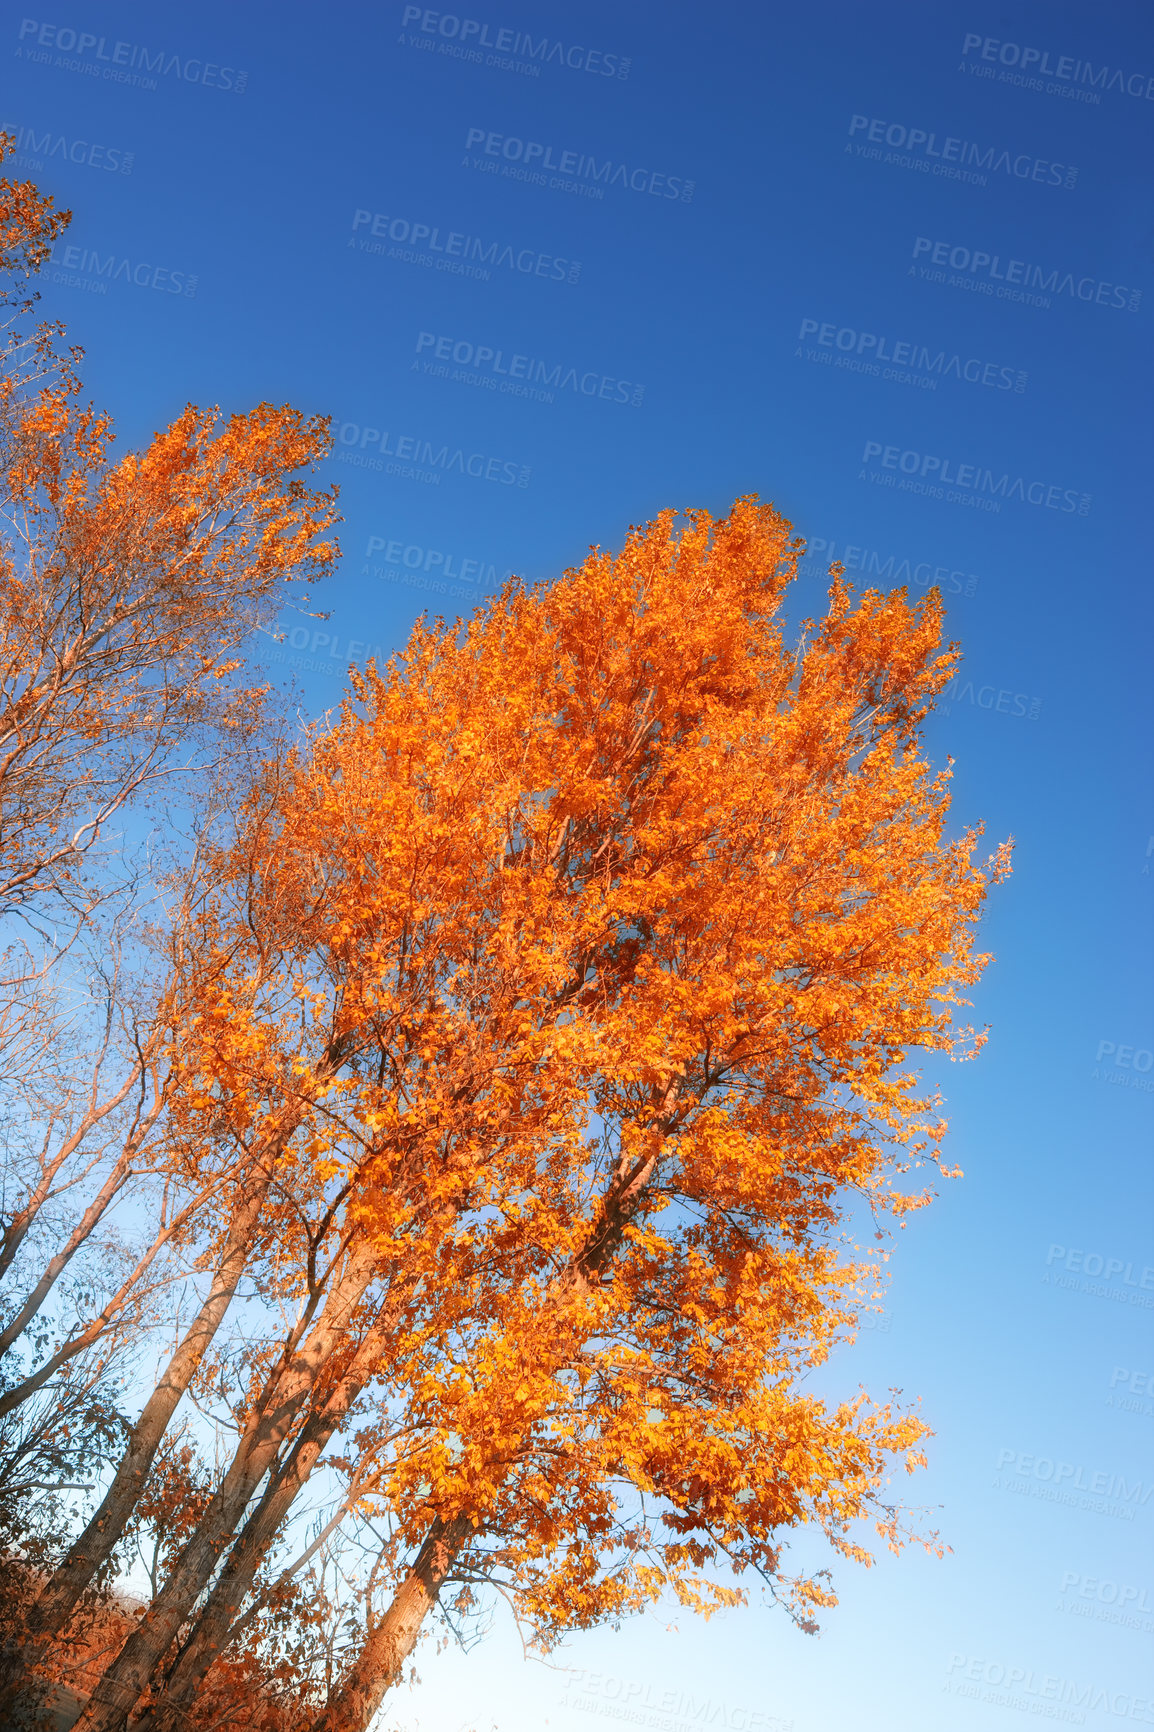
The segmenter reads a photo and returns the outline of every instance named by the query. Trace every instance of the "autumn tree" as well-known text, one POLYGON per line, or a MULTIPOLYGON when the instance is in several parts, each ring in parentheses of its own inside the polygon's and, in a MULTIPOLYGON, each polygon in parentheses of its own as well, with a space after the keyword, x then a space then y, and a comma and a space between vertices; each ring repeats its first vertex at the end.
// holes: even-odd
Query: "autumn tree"
POLYGON ((307 1154, 340 1192, 341 1271, 312 1330, 293 1339, 251 1406, 221 1494, 85 1711, 83 1729, 133 1726, 162 1727, 186 1714, 300 1485, 359 1391, 376 1378, 384 1414, 380 1495, 412 1540, 414 1562, 320 1725, 367 1725, 445 1581, 499 1571, 545 1634, 618 1616, 670 1591, 694 1606, 727 1603, 729 1570, 753 1569, 806 1620, 831 1596, 820 1580, 791 1576, 782 1556, 787 1531, 809 1521, 848 1556, 866 1557, 853 1526, 871 1515, 895 1546, 904 1534, 884 1488, 890 1461, 916 1463, 923 1425, 908 1413, 853 1400, 830 1409, 800 1386, 854 1319, 874 1263, 842 1242, 854 1207, 901 1216, 920 1201, 900 1180, 935 1155, 944 1129, 907 1060, 916 1049, 962 1055, 976 1045, 952 1015, 982 966, 971 939, 984 894, 1005 858, 974 864, 975 835, 946 839, 948 784, 919 754, 919 727, 951 670, 936 595, 911 608, 904 594, 853 596, 835 569, 826 615, 791 647, 780 616, 800 547, 773 508, 744 500, 724 519, 669 513, 550 586, 509 589, 461 629, 419 626, 403 658, 360 684, 335 729, 320 731, 261 812, 267 835, 249 847, 243 922, 221 907, 219 1000, 206 995, 186 1082, 242 1116, 253 1060, 282 1039, 262 999, 272 941, 321 1056, 340 1029, 342 1065, 292 1062, 327 1098, 326 1124, 310 1129, 307 1154))
MULTIPOLYGON (((889 1458, 919 1464, 923 1422, 856 1399, 830 1411, 801 1382, 855 1319, 870 1263, 839 1254, 836 1229, 855 1198, 899 1217, 922 1201, 894 1184, 943 1134, 907 1065, 911 1049, 972 1052, 969 1030, 951 1028, 951 1008, 982 967, 970 938, 987 882, 1006 868, 1004 851, 982 870, 970 864, 974 837, 945 841, 946 776, 933 776, 917 750, 917 731, 952 662, 938 650, 939 606, 910 610, 903 594, 853 598, 835 570, 828 614, 794 658, 737 611, 789 528, 746 503, 718 526, 700 514, 679 540, 663 519, 614 562, 595 555, 573 584, 578 606, 555 642, 573 732, 587 743, 615 711, 617 739, 647 734, 668 775, 669 806, 647 816, 644 890, 632 886, 622 915, 650 961, 625 1001, 616 1069, 602 1074, 592 1102, 600 1131, 565 1197, 534 1197, 530 1235, 540 1260, 504 1298, 487 1292, 488 1327, 425 1368, 423 1444, 400 1461, 391 1497, 418 1543, 412 1566, 316 1732, 367 1726, 445 1583, 502 1579, 545 1643, 669 1593, 699 1611, 743 1597, 726 1579, 752 1569, 809 1629, 815 1609, 836 1602, 829 1585, 785 1570, 782 1539, 796 1525, 815 1523, 839 1553, 869 1561, 852 1527, 868 1515, 895 1550, 904 1534, 883 1487, 889 1458), (687 741, 671 715, 696 710, 687 741)), ((548 856, 573 809, 555 781, 525 815, 522 849, 548 856)))

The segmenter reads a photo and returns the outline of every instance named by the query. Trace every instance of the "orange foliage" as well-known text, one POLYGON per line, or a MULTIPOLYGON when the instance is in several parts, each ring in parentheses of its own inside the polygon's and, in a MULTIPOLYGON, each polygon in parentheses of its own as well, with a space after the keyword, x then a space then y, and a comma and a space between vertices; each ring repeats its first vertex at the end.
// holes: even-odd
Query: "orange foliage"
POLYGON ((280 1004, 294 1003, 294 1066, 302 1094, 324 1103, 300 1152, 352 1189, 348 1217, 375 1243, 383 1282, 407 1297, 377 1371, 417 1431, 393 1461, 385 1494, 413 1539, 468 1516, 474 1568, 499 1567, 547 1632, 626 1611, 669 1589, 702 1608, 732 1596, 710 1569, 751 1567, 790 1596, 801 1619, 830 1596, 815 1579, 784 1580, 779 1535, 813 1521, 842 1552, 865 1559, 850 1526, 871 1513, 892 1544, 901 1536, 883 1489, 889 1461, 919 1462, 920 1420, 858 1399, 831 1409, 799 1385, 851 1323, 874 1265, 839 1242, 848 1204, 900 1215, 925 1200, 900 1181, 935 1154, 944 1128, 906 1060, 917 1049, 963 1055, 977 1044, 952 1018, 986 959, 972 952, 974 921, 1007 856, 975 864, 975 835, 946 838, 948 772, 934 774, 918 751, 918 728, 951 672, 937 597, 853 595, 835 568, 827 611, 797 650, 786 645, 778 613, 799 552, 787 522, 751 498, 722 520, 665 512, 615 558, 595 550, 582 568, 530 593, 514 585, 461 629, 421 625, 395 665, 360 680, 338 723, 295 761, 246 840, 246 926, 221 917, 216 980, 180 1053, 186 1096, 245 1120, 252 1084, 281 1040, 262 960, 275 948, 280 1004), (346 1063, 328 1070, 335 1028, 346 1063))
MULTIPOLYGON (((866 1267, 839 1255, 833 1234, 847 1194, 900 1213, 917 1203, 894 1184, 943 1134, 903 1060, 910 1049, 965 1050, 950 1014, 985 959, 971 955, 971 929, 991 873, 970 863, 974 837, 945 842, 946 777, 932 775, 916 750, 916 730, 953 662, 938 652, 940 608, 870 593, 856 601, 835 573, 828 612, 798 657, 785 649, 773 618, 792 560, 786 523, 746 500, 721 524, 695 512, 680 537, 667 513, 614 559, 599 554, 538 597, 509 596, 473 627, 463 652, 444 638, 434 658, 443 713, 459 718, 449 772, 483 758, 479 781, 510 788, 502 847, 473 867, 493 908, 488 958, 524 1007, 526 1063, 540 1068, 564 1054, 568 1099, 549 1091, 555 1126, 547 1156, 525 1149, 495 1174, 481 1157, 474 1169, 496 1219, 474 1223, 454 1281, 473 1280, 466 1349, 450 1334, 440 1364, 425 1345, 415 1378, 425 1440, 399 1465, 391 1494, 412 1524, 462 1511, 490 1534, 535 1614, 560 1627, 624 1609, 671 1585, 710 1600, 695 1573, 721 1558, 777 1576, 776 1532, 808 1518, 856 1557, 846 1524, 871 1510, 890 1454, 916 1464, 923 1424, 855 1401, 831 1412, 795 1385, 852 1317, 866 1267), (656 1500, 662 1519, 623 1527, 613 1487, 624 1483, 656 1500), (583 981, 558 1029, 548 995, 577 971, 583 981), (478 704, 460 661, 494 681, 492 704, 478 704), (638 1560, 592 1584, 599 1551, 638 1560)), ((380 723, 348 729, 376 743, 380 723)))
MULTIPOLYGON (((81 402, 75 350, 63 360, 56 352, 57 326, 43 326, 31 337, 11 334, 0 371, 0 788, 6 816, 0 862, 0 906, 69 879, 111 813, 162 773, 172 752, 208 723, 234 728, 254 714, 256 690, 230 689, 239 647, 254 629, 272 625, 286 579, 312 580, 330 568, 337 550, 325 537, 335 518, 335 494, 312 492, 292 473, 311 466, 329 450, 328 422, 269 404, 226 417, 190 406, 142 452, 110 459, 110 417, 81 402)), ((31 185, 0 181, 0 271, 37 267, 67 214, 56 213, 31 185)))
MULTIPOLYGON (((52 195, 42 195, 31 182, 15 182, 0 177, 0 275, 11 280, 0 304, 19 305, 20 279, 25 275, 37 271, 47 259, 54 241, 71 220, 71 212, 55 210, 52 195)), ((0 162, 15 149, 15 141, 10 134, 0 132, 0 162)))

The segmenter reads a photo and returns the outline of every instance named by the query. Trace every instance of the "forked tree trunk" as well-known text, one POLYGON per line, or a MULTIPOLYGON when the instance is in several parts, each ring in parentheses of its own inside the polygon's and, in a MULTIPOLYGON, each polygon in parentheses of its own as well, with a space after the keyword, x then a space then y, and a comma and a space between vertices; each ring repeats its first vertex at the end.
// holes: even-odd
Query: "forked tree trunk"
POLYGON ((145 1713, 132 1721, 133 1732, 172 1732, 193 1723, 189 1715, 200 1684, 230 1640, 260 1566, 271 1549, 292 1506, 322 1452, 373 1373, 393 1325, 392 1316, 380 1319, 366 1336, 349 1367, 318 1412, 307 1421, 282 1470, 272 1478, 264 1496, 246 1521, 192 1630, 181 1649, 163 1693, 145 1713))
POLYGON ((318 1322, 270 1382, 239 1443, 227 1473, 156 1597, 105 1673, 76 1724, 75 1732, 120 1732, 138 1701, 160 1670, 164 1657, 213 1575, 261 1483, 308 1401, 315 1383, 340 1342, 374 1274, 376 1263, 369 1246, 362 1245, 350 1256, 318 1322))
MULTIPOLYGON (((163 1107, 163 1088, 129 1137, 96 1197, 92 1200, 61 1251, 50 1261, 22 1306, 0 1334, 0 1355, 6 1352, 40 1310, 49 1291, 80 1246, 89 1237, 131 1173, 131 1164, 147 1139, 163 1107)), ((59 1172, 82 1145, 86 1136, 126 1100, 147 1067, 143 1057, 132 1066, 116 1091, 84 1114, 81 1121, 44 1165, 39 1180, 28 1199, 11 1220, 0 1243, 0 1278, 5 1277, 39 1212, 52 1195, 52 1185, 59 1172)))
POLYGON ((67 1623, 83 1595, 121 1537, 137 1505, 153 1461, 174 1411, 192 1380, 226 1314, 249 1257, 270 1181, 267 1170, 253 1185, 235 1213, 210 1290, 132 1430, 128 1446, 103 1501, 43 1589, 30 1612, 24 1663, 30 1668, 67 1623))

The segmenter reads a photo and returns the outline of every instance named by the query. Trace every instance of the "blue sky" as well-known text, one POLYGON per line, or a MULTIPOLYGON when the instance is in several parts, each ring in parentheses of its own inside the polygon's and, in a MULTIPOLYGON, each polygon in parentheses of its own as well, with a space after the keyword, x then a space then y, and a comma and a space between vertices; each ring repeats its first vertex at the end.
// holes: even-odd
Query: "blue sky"
POLYGON ((660 1618, 575 1640, 554 1663, 579 1669, 579 1684, 530 1662, 505 1624, 473 1655, 425 1655, 420 1686, 397 1697, 394 1722, 431 1731, 584 1732, 596 1717, 747 1732, 1014 1728, 1030 1713, 1075 1725, 1154 1724, 1147 1651, 1154 1623, 1154 1231, 1150 1226, 1154 1035, 1149 979, 1154 810, 1150 784, 1149 385, 1154 296, 1149 165, 1154 102, 1154 17, 1139 4, 733 5, 465 2, 457 12, 392 4, 116 6, 78 0, 75 12, 3 9, 3 124, 20 130, 25 168, 76 214, 45 281, 43 305, 87 348, 86 379, 131 444, 193 402, 240 409, 266 397, 332 416, 350 457, 328 467, 342 487, 344 561, 317 601, 328 622, 287 614, 277 676, 294 674, 313 713, 338 699, 348 658, 399 646, 420 609, 464 611, 508 570, 544 577, 667 505, 725 506, 755 489, 820 546, 798 587, 797 613, 819 606, 825 555, 917 587, 938 576, 966 663, 929 744, 955 760, 955 814, 1017 844, 1015 877, 992 897, 977 1014, 993 1034, 976 1064, 946 1070, 953 1156, 966 1172, 900 1238, 886 1317, 828 1372, 829 1387, 916 1392, 936 1430, 930 1471, 908 1485, 954 1550, 838 1570, 843 1603, 817 1641, 760 1607, 671 1633, 660 1618))

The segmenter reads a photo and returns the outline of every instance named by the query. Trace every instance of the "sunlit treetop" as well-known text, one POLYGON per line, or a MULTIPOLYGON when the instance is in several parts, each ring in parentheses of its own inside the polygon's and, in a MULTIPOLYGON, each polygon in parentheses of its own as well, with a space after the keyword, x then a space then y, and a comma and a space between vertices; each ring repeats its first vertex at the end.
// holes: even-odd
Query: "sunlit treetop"
MULTIPOLYGON (((213 1077, 213 1099, 242 1100, 249 1074, 265 1077, 294 997, 293 1067, 300 1089, 325 1102, 309 1146, 325 1172, 351 1184, 350 1214, 377 1243, 383 1276, 409 1297, 380 1377, 414 1419, 417 1439, 396 1460, 388 1495, 413 1534, 467 1520, 463 1557, 490 1555, 546 1629, 613 1616, 672 1586, 702 1606, 730 1591, 708 1574, 724 1558, 781 1583, 778 1532, 809 1520, 855 1557, 851 1523, 870 1513, 893 1544, 901 1528, 883 1490, 890 1457, 918 1462, 919 1419, 860 1401, 830 1410, 800 1383, 853 1321, 875 1261, 848 1243, 849 1211, 902 1215, 927 1199, 902 1178, 935 1155, 944 1127, 908 1059, 919 1050, 964 1056, 981 1043, 954 1015, 985 962, 971 942, 986 888, 1008 868, 1005 849, 977 865, 976 834, 947 838, 948 772, 933 772, 919 750, 919 728, 956 662, 941 646, 940 600, 853 593, 835 568, 824 614, 787 645, 779 613, 801 547, 774 508, 746 498, 724 519, 669 512, 550 585, 510 587, 464 625, 420 622, 403 654, 356 682, 353 698, 254 802, 244 850, 244 922, 219 909, 219 997, 206 991, 188 1076, 213 1077), (274 945, 280 1021, 272 1018, 266 966, 274 945)), ((800 1578, 791 1589, 802 1618, 825 1590, 800 1578)))

